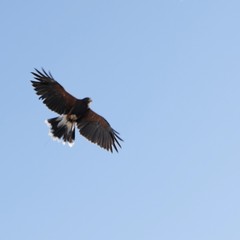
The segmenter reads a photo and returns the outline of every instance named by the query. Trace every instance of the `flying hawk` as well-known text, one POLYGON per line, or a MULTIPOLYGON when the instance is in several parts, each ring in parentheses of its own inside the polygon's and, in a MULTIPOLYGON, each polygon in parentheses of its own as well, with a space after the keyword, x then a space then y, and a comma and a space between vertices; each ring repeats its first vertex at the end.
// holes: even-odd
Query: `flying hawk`
POLYGON ((46 120, 46 122, 50 128, 50 132, 53 138, 62 139, 64 144, 66 142, 71 146, 73 145, 75 138, 75 126, 79 129, 80 134, 82 135, 92 142, 109 151, 113 152, 113 148, 118 152, 118 147, 121 147, 119 141, 124 141, 119 137, 119 133, 113 129, 105 119, 90 109, 89 105, 92 100, 88 97, 81 99, 77 99, 66 91, 53 77, 50 72, 47 73, 43 68, 41 72, 35 68, 35 72, 32 72, 35 80, 31 81, 36 93, 46 106, 51 110, 59 114, 60 116, 46 120))

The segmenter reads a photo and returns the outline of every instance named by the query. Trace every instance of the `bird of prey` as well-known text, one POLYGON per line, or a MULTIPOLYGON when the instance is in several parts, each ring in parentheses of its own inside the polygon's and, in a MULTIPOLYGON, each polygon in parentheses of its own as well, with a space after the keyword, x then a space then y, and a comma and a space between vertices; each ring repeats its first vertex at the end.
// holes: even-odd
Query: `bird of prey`
POLYGON ((118 153, 118 147, 121 148, 120 141, 124 141, 119 137, 119 133, 112 128, 106 119, 91 110, 89 106, 91 99, 88 97, 81 99, 77 99, 66 91, 53 77, 50 72, 47 73, 43 68, 41 72, 35 68, 35 72, 32 72, 34 78, 31 82, 36 93, 46 106, 51 110, 59 114, 57 117, 46 120, 46 122, 49 126, 52 137, 63 141, 63 143, 67 143, 71 146, 73 145, 75 138, 75 126, 79 129, 80 134, 82 135, 92 142, 109 151, 113 152, 114 148, 118 153))

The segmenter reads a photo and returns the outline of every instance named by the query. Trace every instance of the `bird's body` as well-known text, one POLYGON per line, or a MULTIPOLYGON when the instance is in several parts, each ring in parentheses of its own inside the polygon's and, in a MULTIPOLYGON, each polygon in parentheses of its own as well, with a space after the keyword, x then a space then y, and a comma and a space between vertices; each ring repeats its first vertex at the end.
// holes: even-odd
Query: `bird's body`
POLYGON ((71 146, 73 145, 75 138, 75 128, 77 127, 82 135, 92 142, 107 150, 113 151, 113 147, 118 152, 117 145, 121 147, 119 140, 122 141, 117 131, 115 131, 105 119, 90 109, 89 106, 91 99, 87 97, 79 100, 70 94, 52 77, 51 72, 47 73, 43 68, 41 73, 39 70, 35 69, 36 72, 31 72, 34 76, 35 80, 31 81, 37 95, 40 95, 39 99, 42 99, 44 104, 50 109, 60 115, 57 117, 46 120, 46 122, 50 127, 50 132, 53 137, 58 139, 62 139, 65 144, 66 142, 71 146))

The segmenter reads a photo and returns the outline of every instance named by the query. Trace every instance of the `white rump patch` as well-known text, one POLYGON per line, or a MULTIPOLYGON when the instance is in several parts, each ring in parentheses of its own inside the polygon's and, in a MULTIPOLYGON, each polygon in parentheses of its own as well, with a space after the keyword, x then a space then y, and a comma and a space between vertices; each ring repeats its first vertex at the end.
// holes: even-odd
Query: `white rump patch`
POLYGON ((67 129, 68 134, 71 130, 72 132, 75 126, 75 123, 70 121, 68 121, 67 116, 68 115, 62 115, 58 117, 59 122, 57 126, 59 127, 64 126, 68 127, 67 128, 67 129))
POLYGON ((66 125, 67 125, 68 120, 67 122, 67 116, 66 115, 62 115, 58 117, 58 120, 60 120, 57 126, 60 127, 66 125))

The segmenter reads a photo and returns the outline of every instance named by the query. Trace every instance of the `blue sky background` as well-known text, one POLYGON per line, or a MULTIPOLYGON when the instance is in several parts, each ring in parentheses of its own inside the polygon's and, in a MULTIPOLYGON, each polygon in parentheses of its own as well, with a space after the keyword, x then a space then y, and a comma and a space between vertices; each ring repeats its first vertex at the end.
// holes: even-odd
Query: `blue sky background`
POLYGON ((240 239, 240 93, 240 2, 231 0, 190 0, 140 1, 134 0, 106 1, 10 1, 2 0, 0 4, 1 54, 1 89, 0 100, 1 104, 0 203, 0 239, 7 240, 63 240, 67 239, 102 240, 177 240, 211 240, 240 239), (125 141, 119 154, 110 154, 78 135, 73 149, 52 141, 43 120, 56 116, 39 101, 30 84, 32 69, 42 67, 51 71, 53 75, 69 92, 80 98, 89 97, 93 98, 92 109, 106 118, 125 141))

